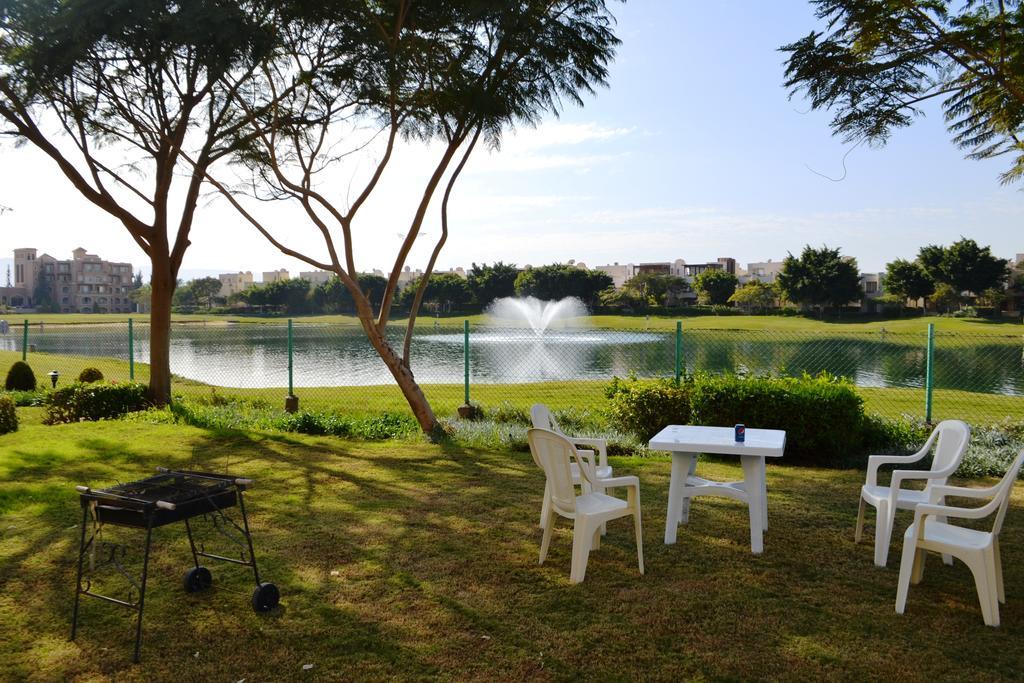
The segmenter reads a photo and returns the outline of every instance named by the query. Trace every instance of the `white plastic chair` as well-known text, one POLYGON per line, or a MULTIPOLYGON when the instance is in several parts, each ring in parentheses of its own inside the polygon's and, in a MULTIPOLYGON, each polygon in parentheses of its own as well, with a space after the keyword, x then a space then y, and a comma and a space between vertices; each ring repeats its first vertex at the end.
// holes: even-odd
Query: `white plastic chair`
POLYGON ((935 486, 931 489, 929 502, 916 506, 914 523, 905 532, 896 600, 896 613, 904 614, 910 582, 916 584, 922 581, 926 551, 951 554, 965 563, 973 573, 985 625, 999 626, 999 602, 1006 603, 998 537, 1002 527, 1014 483, 1024 462, 1024 450, 1017 457, 1001 481, 993 487, 980 489, 945 486, 935 486), (943 520, 948 518, 981 519, 989 516, 996 511, 995 522, 990 532, 956 526, 943 520), (987 504, 978 508, 965 508, 936 504, 946 496, 983 499, 992 498, 987 504))
MULTIPOLYGON (((928 502, 931 490, 936 486, 945 485, 948 479, 958 468, 969 443, 970 429, 966 423, 958 420, 944 420, 937 425, 920 451, 915 454, 907 456, 873 455, 869 457, 866 480, 861 490, 855 537, 855 542, 861 542, 866 504, 876 507, 876 517, 874 561, 877 566, 886 566, 896 509, 914 510, 919 504, 928 502), (877 485, 878 468, 884 464, 908 464, 921 461, 935 445, 935 451, 930 470, 894 470, 889 487, 877 485), (924 490, 901 489, 901 484, 908 480, 927 480, 924 490)), ((951 558, 946 557, 945 562, 950 564, 951 558)))
POLYGON ((626 476, 606 480, 604 485, 627 488, 627 501, 595 491, 585 492, 577 496, 572 476, 571 466, 575 460, 584 483, 594 484, 592 478, 594 468, 566 437, 549 430, 535 429, 528 430, 528 439, 534 460, 543 470, 547 479, 551 503, 545 525, 538 563, 543 563, 547 556, 555 521, 560 516, 574 520, 572 559, 570 577, 572 584, 584 581, 590 550, 600 548, 602 527, 609 521, 633 514, 639 572, 644 573, 639 483, 637 476, 626 476))
MULTIPOLYGON (((577 437, 566 435, 559 426, 547 406, 539 403, 533 405, 531 409, 531 420, 534 428, 548 430, 565 437, 576 446, 589 446, 597 451, 598 460, 594 465, 594 476, 591 483, 581 478, 578 463, 571 462, 572 481, 576 485, 581 485, 585 486, 584 492, 591 490, 604 493, 607 487, 602 483, 613 476, 613 468, 608 465, 607 440, 602 438, 577 437)), ((549 516, 551 501, 550 490, 546 485, 540 517, 540 527, 543 529, 549 516)), ((580 453, 585 456, 589 453, 592 463, 594 451, 586 450, 580 453)))

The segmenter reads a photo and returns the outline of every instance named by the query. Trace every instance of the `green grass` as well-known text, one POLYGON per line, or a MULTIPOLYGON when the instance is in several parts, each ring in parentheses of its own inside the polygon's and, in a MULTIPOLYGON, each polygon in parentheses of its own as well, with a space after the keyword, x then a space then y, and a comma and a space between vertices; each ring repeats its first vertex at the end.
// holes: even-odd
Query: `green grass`
MULTIPOLYGON (((1024 333, 1021 320, 998 320, 955 318, 938 316, 908 316, 897 318, 851 315, 838 319, 819 320, 805 317, 733 315, 721 316, 707 315, 687 317, 653 315, 649 316, 603 315, 588 316, 586 323, 598 328, 631 330, 642 329, 673 331, 677 320, 682 320, 685 329, 766 330, 785 332, 826 332, 831 334, 858 332, 924 333, 931 322, 939 332, 958 332, 974 335, 1000 335, 1024 333)), ((32 325, 41 322, 52 324, 81 324, 124 323, 129 316, 121 314, 9 314, 5 317, 13 326, 27 319, 32 325)), ((280 316, 248 316, 194 313, 173 315, 174 322, 191 323, 226 324, 230 322, 244 324, 282 324, 287 318, 280 316)), ((417 317, 417 328, 431 328, 436 320, 446 327, 458 325, 468 319, 472 325, 485 325, 494 322, 483 314, 434 317, 426 314, 417 317)), ((293 317, 296 323, 326 323, 359 326, 358 318, 350 315, 313 315, 293 317)), ((148 321, 148 314, 136 314, 131 317, 140 322, 148 321)), ((398 316, 391 320, 396 324, 405 324, 406 317, 398 316)))
MULTIPOLYGON (((545 402, 555 409, 578 408, 602 410, 606 403, 603 392, 609 382, 602 380, 580 380, 569 382, 549 382, 525 384, 472 384, 471 402, 492 407, 505 403, 527 410, 535 402, 545 402)), ((357 414, 408 410, 407 404, 399 389, 393 385, 350 387, 300 387, 295 389, 302 409, 357 414)), ((938 389, 933 392, 933 419, 956 418, 979 424, 997 422, 1007 417, 1024 415, 1024 398, 1020 397, 938 389)), ((86 366, 98 367, 107 379, 127 382, 129 375, 127 362, 109 358, 69 356, 35 352, 28 357, 41 388, 50 384, 46 372, 55 369, 60 373, 61 385, 75 378, 86 366)), ((924 419, 924 389, 878 388, 857 388, 865 400, 867 411, 895 419, 906 415, 924 419)), ((226 396, 265 400, 273 406, 283 406, 286 388, 245 389, 231 388, 214 388, 200 382, 178 378, 174 383, 174 393, 189 397, 208 397, 213 392, 226 396)), ((437 414, 443 416, 452 415, 464 401, 463 385, 424 385, 423 389, 437 414)), ((0 369, 4 370, 21 357, 21 353, 0 351, 0 369)), ((149 374, 148 364, 135 363, 136 381, 147 382, 149 374)))
MULTIPOLYGON (((701 499, 674 547, 661 544, 670 467, 667 458, 612 459, 617 471, 640 476, 647 574, 638 575, 629 519, 610 523, 605 543, 591 555, 585 584, 569 585, 571 526, 559 522, 547 563, 539 567, 537 517, 544 480, 528 455, 477 451, 418 442, 356 445, 339 439, 208 432, 189 427, 113 422, 26 428, 0 438, 0 680, 235 681, 308 680, 564 680, 793 679, 1008 680, 1018 678, 1024 634, 1024 496, 1018 490, 1003 529, 1002 550, 1008 599, 999 629, 984 627, 970 575, 962 563, 948 569, 930 557, 924 583, 912 588, 905 617, 893 613, 899 545, 894 541, 890 568, 874 568, 870 539, 858 546, 851 541, 862 472, 769 467, 770 527, 763 556, 750 555, 746 511, 733 500, 701 499), (179 587, 190 558, 181 527, 157 530, 147 601, 142 665, 130 665, 131 621, 127 612, 96 601, 84 601, 78 642, 67 641, 80 513, 74 483, 103 484, 147 475, 158 465, 226 470, 256 479, 247 499, 262 573, 282 589, 282 610, 258 617, 247 607, 251 580, 241 568, 214 564, 215 588, 207 594, 186 596, 179 587)), ((741 476, 734 461, 703 463, 702 474, 726 480, 741 476)), ((909 518, 901 512, 894 537, 898 540, 909 518)))

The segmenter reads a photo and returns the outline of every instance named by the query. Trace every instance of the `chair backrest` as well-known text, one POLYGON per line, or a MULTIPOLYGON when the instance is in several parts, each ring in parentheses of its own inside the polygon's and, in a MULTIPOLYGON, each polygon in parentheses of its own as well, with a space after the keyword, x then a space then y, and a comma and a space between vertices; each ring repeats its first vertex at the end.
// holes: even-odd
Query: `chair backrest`
MULTIPOLYGON (((937 438, 931 467, 932 471, 949 469, 954 470, 958 467, 967 449, 970 438, 970 428, 968 424, 959 420, 944 420, 937 425, 933 433, 937 438)), ((933 485, 946 485, 948 477, 943 477, 939 479, 930 479, 925 487, 928 491, 933 485)))
POLYGON ((531 454, 546 474, 552 504, 556 512, 566 515, 573 515, 575 511, 575 503, 576 495, 570 465, 572 458, 576 457, 576 448, 565 437, 550 430, 534 428, 527 431, 531 454))
POLYGON ((1021 451, 1010 466, 1006 474, 999 485, 999 490, 994 499, 999 501, 999 506, 992 532, 995 536, 999 534, 1004 521, 1014 483, 1019 475, 1020 470, 1024 461, 1024 451, 1021 451))
POLYGON ((549 408, 545 404, 538 403, 531 406, 531 421, 534 428, 552 431, 558 434, 565 434, 559 426, 549 408))

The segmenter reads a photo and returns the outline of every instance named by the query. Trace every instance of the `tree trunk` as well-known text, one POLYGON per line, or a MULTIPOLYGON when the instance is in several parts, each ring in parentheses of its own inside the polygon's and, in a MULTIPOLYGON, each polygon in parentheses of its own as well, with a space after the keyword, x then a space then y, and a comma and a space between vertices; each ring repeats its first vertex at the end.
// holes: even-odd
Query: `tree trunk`
POLYGON ((155 248, 151 258, 152 273, 151 278, 150 345, 150 369, 149 398, 155 406, 163 406, 169 403, 171 398, 171 378, 169 353, 170 339, 171 307, 172 299, 176 285, 176 280, 171 274, 169 254, 157 254, 155 248))
POLYGON ((440 434, 440 425, 433 411, 422 390, 417 383, 411 370, 402 360, 382 333, 380 333, 372 322, 363 320, 364 328, 371 343, 393 376, 409 405, 423 432, 435 440, 440 434))

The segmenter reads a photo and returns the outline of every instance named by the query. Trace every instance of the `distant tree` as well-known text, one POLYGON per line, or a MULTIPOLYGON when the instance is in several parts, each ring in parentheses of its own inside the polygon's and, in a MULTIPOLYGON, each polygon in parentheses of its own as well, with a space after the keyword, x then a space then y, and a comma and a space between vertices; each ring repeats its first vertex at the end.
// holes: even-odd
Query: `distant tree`
MULTIPOLYGON (((430 276, 430 280, 423 292, 422 299, 423 303, 434 310, 449 311, 457 310, 469 302, 472 297, 467 281, 455 273, 435 273, 430 276)), ((417 279, 410 283, 403 289, 399 299, 400 303, 403 307, 412 305, 421 280, 417 279)))
POLYGON ((532 268, 528 268, 518 274, 515 283, 516 294, 522 296, 531 296, 545 300, 556 300, 568 297, 577 297, 588 305, 593 305, 599 301, 599 294, 614 284, 612 278, 602 271, 593 271, 566 264, 554 264, 532 268))
POLYGON ((507 264, 499 261, 491 265, 473 263, 471 268, 467 274, 467 283, 471 292, 479 304, 485 307, 498 298, 509 297, 515 295, 515 282, 519 272, 515 264, 507 264))
POLYGON ((774 284, 765 283, 758 280, 752 280, 735 290, 734 294, 729 298, 729 302, 747 311, 754 311, 758 310, 765 312, 774 306, 780 297, 778 289, 774 284))
POLYGON ((37 310, 41 312, 51 313, 60 312, 60 308, 53 297, 51 283, 47 281, 42 268, 40 268, 38 273, 33 291, 33 301, 37 310))
POLYGON ((937 283, 946 281, 946 277, 943 269, 943 262, 945 255, 945 247, 935 244, 923 246, 919 251, 916 261, 922 268, 926 274, 933 282, 937 283))
POLYGON ((296 278, 287 280, 281 280, 248 288, 239 294, 239 299, 251 305, 272 307, 289 314, 298 314, 307 312, 309 307, 310 282, 296 278))
POLYGON ((726 305, 735 292, 738 285, 738 278, 733 274, 720 269, 708 269, 696 276, 692 285, 698 296, 698 301, 703 304, 718 305, 726 305))
MULTIPOLYGON (((312 303, 317 311, 327 313, 355 312, 355 303, 347 287, 336 276, 331 279, 315 288, 312 293, 312 303)), ((387 286, 387 280, 383 276, 363 273, 358 275, 358 281, 360 288, 372 305, 376 305, 380 301, 387 286)))
POLYGON ((960 306, 962 299, 959 291, 952 286, 946 283, 938 283, 933 294, 931 300, 937 311, 947 313, 960 306))
POLYGON ((886 294, 894 296, 893 302, 903 306, 908 298, 912 300, 926 299, 931 296, 935 288, 935 282, 922 265, 916 261, 912 262, 904 259, 898 259, 888 264, 883 284, 886 294))
POLYGON ((817 308, 821 313, 828 307, 839 308, 863 297, 856 260, 842 257, 839 249, 831 249, 824 245, 821 249, 815 249, 807 245, 798 259, 790 253, 785 259, 777 280, 780 292, 788 300, 796 304, 817 308))
POLYGON ((959 292, 967 291, 978 295, 988 289, 1001 288, 1008 278, 1008 261, 993 256, 989 247, 980 247, 974 240, 962 238, 945 249, 941 265, 943 277, 941 281, 946 282, 959 292))
POLYGON ((1010 155, 1012 167, 1000 177, 1005 184, 1024 178, 1024 1, 1008 0, 812 0, 820 24, 825 27, 781 49, 789 53, 784 83, 793 93, 807 93, 813 109, 829 109, 836 112, 830 127, 845 139, 885 144, 893 129, 908 126, 922 113, 921 104, 935 98, 941 103, 953 141, 973 159, 987 159, 1010 155))
POLYGON ((681 301, 685 293, 692 291, 689 284, 683 278, 662 273, 641 273, 634 276, 623 284, 622 290, 632 290, 635 298, 644 298, 649 300, 652 305, 662 306, 673 305, 681 301))
POLYGON ((139 287, 134 289, 128 294, 128 298, 137 305, 138 309, 144 309, 150 306, 152 291, 151 285, 145 284, 139 287))
POLYGON ((172 306, 177 309, 194 307, 198 305, 198 301, 191 287, 191 283, 179 279, 175 286, 172 298, 172 306))
POLYGON ((189 287, 193 296, 198 304, 205 303, 208 309, 212 307, 214 299, 221 289, 222 285, 221 281, 217 278, 213 277, 204 277, 190 282, 189 287))
POLYGON ((635 312, 646 312, 654 303, 651 298, 642 294, 639 290, 623 286, 619 288, 610 287, 599 293, 599 303, 605 307, 635 312))
POLYGON ((991 288, 984 291, 978 295, 977 303, 981 305, 990 307, 996 311, 1001 311, 1008 298, 1007 292, 1002 288, 991 288))
POLYGON ((137 289, 143 286, 143 276, 141 270, 133 276, 132 289, 137 289))

